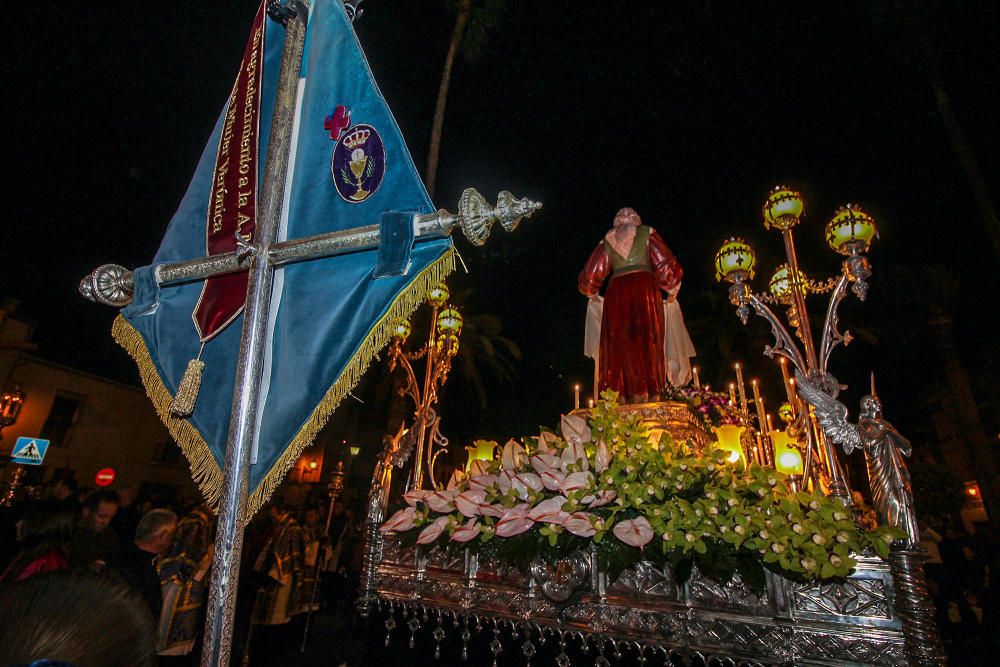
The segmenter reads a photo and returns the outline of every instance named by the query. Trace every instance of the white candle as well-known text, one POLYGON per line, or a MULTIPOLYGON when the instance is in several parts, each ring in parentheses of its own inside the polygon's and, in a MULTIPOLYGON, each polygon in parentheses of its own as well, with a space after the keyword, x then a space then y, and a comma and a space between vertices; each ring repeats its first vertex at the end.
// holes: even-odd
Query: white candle
POLYGON ((696 389, 701 389, 698 366, 694 366, 692 369, 693 382, 696 389))
POLYGON ((580 407, 580 392, 581 386, 578 384, 574 384, 574 409, 579 411, 580 407))
POLYGON ((740 402, 740 407, 741 411, 745 416, 747 413, 747 402, 744 381, 740 363, 736 363, 734 366, 737 377, 737 386, 740 402))

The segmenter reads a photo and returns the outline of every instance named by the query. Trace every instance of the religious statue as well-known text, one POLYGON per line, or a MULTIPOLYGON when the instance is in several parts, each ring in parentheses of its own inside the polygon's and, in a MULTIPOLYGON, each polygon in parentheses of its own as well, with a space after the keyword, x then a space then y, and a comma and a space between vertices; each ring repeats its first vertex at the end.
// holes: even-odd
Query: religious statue
POLYGON ((683 274, 682 266, 656 231, 643 224, 635 210, 626 207, 618 211, 612 227, 593 251, 578 279, 579 290, 592 301, 588 310, 588 346, 592 348, 587 355, 596 357, 595 395, 606 389, 614 389, 631 403, 658 400, 668 382, 677 385, 685 384, 691 377, 690 357, 695 354, 676 300, 683 274), (598 291, 610 274, 603 301, 598 291), (666 293, 666 303, 662 301, 661 290, 666 293))
POLYGON ((910 476, 903 457, 911 456, 912 444, 882 417, 882 407, 872 385, 872 393, 861 398, 859 419, 856 426, 847 421, 848 410, 846 406, 821 390, 800 372, 796 371, 797 385, 801 396, 814 407, 816 416, 824 432, 834 443, 841 444, 847 455, 860 448, 865 454, 874 507, 880 522, 900 529, 906 533, 906 542, 911 546, 919 545, 919 533, 914 506, 910 476))

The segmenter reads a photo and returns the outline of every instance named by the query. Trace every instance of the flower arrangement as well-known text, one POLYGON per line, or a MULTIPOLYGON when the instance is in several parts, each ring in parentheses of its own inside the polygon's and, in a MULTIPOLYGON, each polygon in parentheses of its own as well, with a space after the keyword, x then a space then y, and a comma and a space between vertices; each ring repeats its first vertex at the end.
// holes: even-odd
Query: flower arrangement
POLYGON ((684 442, 674 442, 667 433, 653 443, 637 416, 616 413, 618 395, 607 391, 587 417, 563 416, 560 435, 547 430, 520 443, 512 439, 502 448, 499 460, 472 462, 467 475, 457 471, 445 489, 409 491, 404 497, 406 504, 381 527, 382 532, 396 532, 420 546, 469 547, 484 557, 508 560, 526 572, 529 562, 540 557, 551 563, 578 549, 594 547, 601 565, 612 578, 641 559, 673 568, 678 581, 686 580, 695 564, 704 575, 725 583, 738 571, 747 584, 759 590, 764 587, 764 567, 798 580, 829 579, 849 575, 856 563, 852 556, 869 548, 885 558, 898 531, 882 528, 870 532, 856 523, 850 509, 837 499, 814 492, 790 492, 781 473, 753 464, 744 469, 727 462, 725 452, 711 448, 698 457, 684 442))

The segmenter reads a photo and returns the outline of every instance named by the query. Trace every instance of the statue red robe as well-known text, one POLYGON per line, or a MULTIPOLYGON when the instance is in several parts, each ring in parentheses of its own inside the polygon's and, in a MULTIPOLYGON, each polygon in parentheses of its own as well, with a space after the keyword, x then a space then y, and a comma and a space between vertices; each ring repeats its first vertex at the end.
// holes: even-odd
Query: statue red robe
POLYGON ((580 292, 589 297, 597 295, 603 283, 611 275, 605 292, 598 365, 598 393, 608 388, 616 391, 629 400, 651 399, 663 393, 666 376, 663 346, 664 334, 664 319, 661 290, 675 295, 683 275, 682 268, 671 251, 656 231, 646 225, 639 225, 627 254, 622 256, 606 238, 596 247, 579 276, 578 283, 580 292))

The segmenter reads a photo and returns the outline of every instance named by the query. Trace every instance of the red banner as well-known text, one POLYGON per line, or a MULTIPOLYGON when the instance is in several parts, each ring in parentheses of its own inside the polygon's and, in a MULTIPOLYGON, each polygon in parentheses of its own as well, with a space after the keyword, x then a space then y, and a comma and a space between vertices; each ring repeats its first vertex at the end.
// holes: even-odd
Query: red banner
MULTIPOLYGON (((253 27, 229 101, 216 159, 206 222, 206 250, 209 255, 228 253, 237 249, 237 233, 250 243, 255 232, 258 175, 259 133, 259 119, 263 65, 265 8, 266 2, 262 2, 254 21, 253 27)), ((244 272, 211 277, 206 280, 192 317, 203 343, 220 332, 238 316, 245 305, 248 273, 244 272)))

